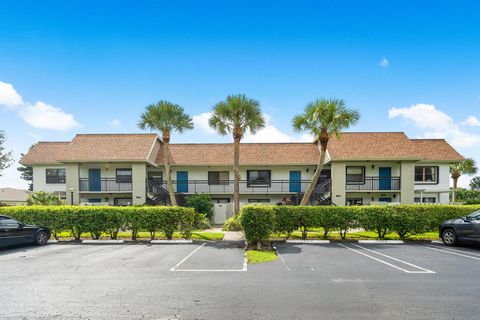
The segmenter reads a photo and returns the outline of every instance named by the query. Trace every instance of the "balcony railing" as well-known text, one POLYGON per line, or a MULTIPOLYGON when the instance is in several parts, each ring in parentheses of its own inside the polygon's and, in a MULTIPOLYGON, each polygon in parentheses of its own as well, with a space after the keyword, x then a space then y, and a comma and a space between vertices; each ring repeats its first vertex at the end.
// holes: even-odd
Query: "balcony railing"
POLYGON ((363 182, 356 183, 352 182, 346 182, 346 191, 381 191, 396 190, 400 190, 400 177, 392 177, 388 178, 378 177, 365 177, 363 182))
MULTIPOLYGON (((279 193, 296 193, 305 192, 310 180, 293 181, 287 180, 273 180, 262 182, 253 182, 245 180, 240 180, 240 194, 249 194, 256 193, 260 194, 279 193)), ((186 181, 176 180, 172 180, 175 193, 200 193, 223 194, 232 194, 234 187, 234 180, 227 180, 219 181, 215 184, 209 184, 209 180, 190 180, 186 181)), ((165 179, 162 185, 165 188, 167 188, 165 179)))
POLYGON ((80 192, 132 192, 132 182, 117 182, 117 178, 102 178, 98 180, 91 180, 87 178, 79 178, 79 188, 80 192))

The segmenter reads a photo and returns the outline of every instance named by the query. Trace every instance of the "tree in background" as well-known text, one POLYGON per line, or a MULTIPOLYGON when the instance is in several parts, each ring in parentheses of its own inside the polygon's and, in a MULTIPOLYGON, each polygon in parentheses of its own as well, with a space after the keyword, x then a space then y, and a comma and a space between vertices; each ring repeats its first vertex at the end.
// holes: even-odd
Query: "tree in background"
POLYGON ((171 133, 175 131, 181 133, 193 129, 193 125, 192 118, 184 112, 184 109, 180 106, 167 101, 162 101, 148 105, 145 112, 141 116, 138 124, 139 128, 159 131, 162 136, 164 156, 164 163, 167 182, 167 187, 172 205, 176 205, 176 200, 171 175, 170 163, 171 159, 169 146, 171 133))
POLYGON ((334 134, 339 139, 342 131, 359 122, 360 115, 358 111, 347 108, 343 99, 325 99, 321 98, 309 103, 305 108, 304 113, 298 115, 294 117, 292 122, 293 128, 296 132, 307 132, 313 136, 320 149, 320 156, 316 171, 315 171, 301 201, 300 205, 306 205, 308 202, 317 182, 324 165, 328 142, 334 134))
POLYGON ((477 176, 472 178, 469 184, 471 190, 480 190, 480 176, 477 176))
MULTIPOLYGON (((20 175, 21 179, 22 179, 29 182, 29 186, 28 189, 29 191, 33 191, 33 168, 30 166, 28 166, 20 164, 20 166, 16 168, 20 173, 20 175)), ((30 151, 33 147, 35 145, 31 145, 28 151, 30 151)), ((23 158, 25 154, 21 153, 21 158, 23 158)))
POLYGON ((218 102, 213 109, 212 115, 209 120, 209 125, 221 135, 225 135, 230 132, 233 136, 234 144, 234 157, 233 161, 234 181, 234 213, 237 214, 240 208, 239 195, 239 191, 240 171, 239 167, 240 151, 240 142, 244 135, 248 130, 252 135, 265 126, 265 120, 261 112, 259 101, 247 98, 243 93, 237 95, 230 95, 223 101, 218 102))
POLYGON ((2 171, 6 169, 11 166, 13 160, 12 157, 12 151, 5 151, 4 143, 6 142, 6 136, 4 131, 0 129, 0 176, 2 176, 2 171))
POLYGON ((458 181, 461 175, 472 175, 477 173, 477 169, 475 161, 473 158, 465 158, 465 160, 457 163, 451 164, 450 169, 451 176, 453 180, 452 201, 453 202, 455 202, 455 195, 457 187, 458 181))
POLYGON ((32 193, 27 199, 28 206, 29 205, 60 205, 64 204, 57 195, 40 191, 41 192, 32 193))

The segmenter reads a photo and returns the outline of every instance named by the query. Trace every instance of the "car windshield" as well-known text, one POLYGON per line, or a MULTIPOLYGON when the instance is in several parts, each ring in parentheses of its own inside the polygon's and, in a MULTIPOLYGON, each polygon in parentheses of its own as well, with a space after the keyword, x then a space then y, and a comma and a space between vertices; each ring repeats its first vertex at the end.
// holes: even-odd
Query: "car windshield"
POLYGON ((468 215, 467 218, 470 220, 480 220, 480 210, 479 210, 477 211, 476 211, 468 215))

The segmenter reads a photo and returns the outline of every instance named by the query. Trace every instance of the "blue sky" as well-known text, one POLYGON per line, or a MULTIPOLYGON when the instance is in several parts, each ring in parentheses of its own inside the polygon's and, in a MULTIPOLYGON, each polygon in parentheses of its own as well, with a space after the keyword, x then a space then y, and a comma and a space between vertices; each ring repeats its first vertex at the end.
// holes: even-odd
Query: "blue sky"
MULTIPOLYGON (((0 129, 5 130, 8 137, 7 147, 14 150, 15 158, 37 140, 69 140, 77 133, 120 132, 141 132, 136 126, 139 115, 147 104, 164 98, 181 105, 196 119, 196 130, 173 138, 173 142, 226 142, 231 140, 210 133, 205 126, 206 115, 215 103, 231 93, 243 93, 258 100, 269 120, 268 128, 255 137, 247 137, 247 141, 303 141, 306 137, 292 133, 290 121, 310 101, 318 97, 342 97, 350 107, 359 109, 362 118, 353 131, 404 131, 411 137, 444 137, 463 154, 480 160, 480 21, 480 3, 476 1, 152 1, 3 1, 0 5, 0 129)), ((22 187, 26 185, 19 177, 13 165, 0 180, 0 186, 22 187)))

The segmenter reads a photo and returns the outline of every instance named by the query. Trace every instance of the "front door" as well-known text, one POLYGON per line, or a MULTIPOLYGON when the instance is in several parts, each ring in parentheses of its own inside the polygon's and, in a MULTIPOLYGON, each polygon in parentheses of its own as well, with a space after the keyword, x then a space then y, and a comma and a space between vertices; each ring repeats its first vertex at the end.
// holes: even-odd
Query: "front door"
POLYGON ((177 171, 177 192, 182 193, 187 193, 188 191, 188 171, 177 171))
POLYGON ((391 168, 389 167, 380 167, 379 170, 379 190, 391 190, 391 168))
POLYGON ((101 191, 101 170, 99 169, 89 169, 89 191, 101 191))
POLYGON ((289 192, 293 193, 297 193, 301 192, 301 171, 290 171, 289 188, 289 192))

